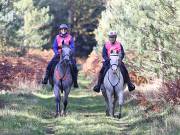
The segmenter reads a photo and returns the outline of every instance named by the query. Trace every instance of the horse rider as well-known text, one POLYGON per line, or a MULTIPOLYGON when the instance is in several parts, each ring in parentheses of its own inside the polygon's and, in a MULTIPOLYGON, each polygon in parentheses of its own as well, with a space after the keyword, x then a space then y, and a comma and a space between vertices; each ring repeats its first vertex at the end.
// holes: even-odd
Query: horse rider
MULTIPOLYGON (((125 55, 125 54, 122 44, 118 41, 116 40, 117 36, 117 33, 114 31, 112 31, 108 33, 109 41, 106 42, 103 48, 102 52, 103 60, 104 58, 102 69, 101 67, 100 73, 98 78, 98 82, 96 86, 92 89, 96 92, 100 92, 100 87, 103 82, 104 78, 105 75, 110 66, 110 60, 109 58, 111 50, 115 50, 120 52, 121 54, 121 60, 123 60, 123 59, 125 55)), ((123 75, 124 81, 126 83, 127 83, 129 91, 133 91, 135 88, 135 87, 131 81, 126 67, 125 66, 123 62, 122 62, 120 66, 121 71, 123 75)))
POLYGON ((56 65, 59 62, 62 49, 62 45, 65 44, 63 45, 68 45, 71 49, 73 56, 70 61, 71 72, 73 81, 74 83, 74 87, 77 88, 78 88, 77 78, 78 74, 78 70, 76 65, 76 61, 74 57, 75 50, 74 41, 73 37, 68 33, 68 26, 65 24, 61 24, 58 29, 59 30, 59 34, 56 37, 53 44, 53 48, 54 54, 55 54, 51 60, 48 64, 47 68, 46 69, 46 73, 42 82, 42 84, 47 84, 51 69, 54 64, 56 65))

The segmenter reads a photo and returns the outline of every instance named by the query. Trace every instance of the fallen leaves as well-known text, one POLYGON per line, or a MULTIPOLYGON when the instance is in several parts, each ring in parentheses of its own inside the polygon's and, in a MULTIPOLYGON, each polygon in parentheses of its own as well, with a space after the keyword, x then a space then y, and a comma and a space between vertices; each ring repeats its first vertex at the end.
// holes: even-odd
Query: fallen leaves
POLYGON ((23 57, 16 57, 0 56, 0 90, 13 90, 15 86, 16 81, 22 80, 37 81, 37 83, 41 81, 43 75, 46 68, 48 62, 51 58, 53 54, 53 52, 52 51, 48 51, 32 50, 32 49, 23 57))

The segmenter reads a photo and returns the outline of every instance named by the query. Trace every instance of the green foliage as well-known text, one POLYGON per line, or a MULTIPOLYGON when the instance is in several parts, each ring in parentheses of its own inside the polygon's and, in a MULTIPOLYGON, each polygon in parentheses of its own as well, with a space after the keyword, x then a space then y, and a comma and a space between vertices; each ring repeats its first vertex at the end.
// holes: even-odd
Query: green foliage
POLYGON ((51 23, 52 17, 48 14, 49 10, 49 7, 43 7, 40 9, 36 8, 33 4, 33 1, 31 0, 20 0, 19 2, 15 3, 15 7, 18 15, 22 17, 21 18, 23 21, 23 27, 20 28, 17 32, 17 34, 21 37, 23 37, 23 45, 29 47, 40 47, 43 45, 48 43, 48 38, 43 38, 46 36, 50 33, 50 29, 46 27, 51 23))
POLYGON ((97 44, 95 38, 95 36, 93 32, 95 28, 97 28, 98 23, 98 19, 100 18, 101 13, 104 9, 104 1, 100 0, 70 0, 70 2, 73 2, 73 7, 72 5, 71 7, 69 3, 69 9, 70 7, 69 13, 70 17, 69 18, 69 23, 73 25, 73 27, 72 32, 75 33, 76 37, 77 37, 76 41, 76 45, 79 49, 77 53, 79 53, 80 56, 85 56, 90 53, 95 45, 97 44))
POLYGON ((77 55, 82 56, 87 56, 96 44, 95 36, 93 32, 95 28, 97 28, 98 23, 98 19, 100 18, 101 11, 104 10, 104 0, 55 0, 51 1, 47 0, 39 0, 41 1, 36 1, 36 5, 40 6, 38 7, 49 6, 50 8, 50 12, 54 17, 53 25, 52 40, 54 40, 55 35, 58 33, 57 28, 59 24, 63 23, 67 23, 71 28, 71 33, 75 38, 76 51, 77 55))
POLYGON ((49 36, 50 30, 51 30, 49 26, 52 20, 52 16, 49 15, 49 7, 43 7, 40 9, 34 6, 33 1, 34 0, 15 0, 17 1, 7 0, 8 1, 1 0, 0 5, 2 7, 0 11, 0 27, 1 31, 0 36, 0 45, 3 49, 5 45, 8 46, 15 46, 28 48, 29 47, 40 47, 43 45, 48 43, 50 35, 49 36))
POLYGON ((166 1, 158 0, 147 1, 145 0, 125 0, 127 1, 119 0, 114 0, 112 1, 108 1, 106 9, 102 14, 102 18, 101 18, 99 26, 95 33, 96 33, 96 38, 101 45, 106 39, 108 30, 116 30, 118 33, 118 37, 126 49, 130 49, 135 51, 139 55, 133 63, 141 69, 145 69, 146 72, 156 72, 162 79, 173 78, 178 78, 179 74, 178 68, 180 67, 180 63, 179 59, 180 57, 178 52, 180 51, 179 44, 180 35, 179 37, 180 29, 180 24, 179 26, 180 18, 180 2, 176 0, 164 0, 166 1))
POLYGON ((0 32, 1 30, 0 37, 0 48, 1 48, 0 50, 3 50, 5 45, 8 43, 10 43, 12 38, 13 38, 14 34, 14 29, 11 28, 16 25, 13 24, 14 18, 13 20, 14 11, 12 5, 13 7, 13 1, 11 0, 0 0, 0 32))
MULTIPOLYGON (((47 0, 10 0, 4 1, 6 0, 1 0, 0 7, 4 7, 0 11, 0 24, 1 24, 0 28, 3 32, 0 35, 1 42, 6 40, 5 45, 12 46, 21 46, 22 48, 35 47, 51 48, 53 42, 55 37, 58 33, 58 27, 60 23, 66 23, 70 25, 71 29, 71 33, 75 38, 76 45, 78 49, 77 48, 77 53, 80 56, 87 56, 95 45, 96 45, 95 36, 92 31, 97 27, 99 17, 102 10, 104 10, 104 0, 51 0, 53 1, 47 0)), ((1 46, 4 46, 3 43, 1 43, 1 46)))

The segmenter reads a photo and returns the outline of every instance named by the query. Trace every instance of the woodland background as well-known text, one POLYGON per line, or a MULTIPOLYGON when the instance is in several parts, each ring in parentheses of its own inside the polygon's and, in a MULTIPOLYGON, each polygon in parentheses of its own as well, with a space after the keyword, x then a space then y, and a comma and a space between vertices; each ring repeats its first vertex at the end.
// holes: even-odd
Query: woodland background
POLYGON ((144 134, 180 134, 180 128, 179 117, 180 115, 180 44, 180 0, 153 0, 149 1, 145 0, 50 0, 0 0, 0 121, 0 131, 4 134, 89 134, 144 134), (55 37, 58 33, 57 28, 62 23, 67 23, 70 28, 70 32, 73 36, 75 41, 77 61, 79 72, 79 80, 80 88, 77 90, 72 90, 72 94, 70 97, 70 115, 65 118, 56 120, 51 116, 55 107, 51 88, 45 88, 40 84, 46 67, 48 62, 53 56, 52 45, 55 37), (115 30, 118 34, 118 38, 124 47, 126 54, 124 61, 130 73, 131 79, 136 85, 136 89, 133 93, 126 92, 124 118, 119 121, 106 118, 104 112, 104 102, 101 94, 92 93, 92 87, 95 85, 99 71, 102 65, 101 51, 105 41, 108 40, 107 33, 111 30, 115 30), (91 128, 83 128, 84 123, 91 128), (29 130, 23 130, 27 126, 29 130), (92 101, 98 102, 93 104, 92 101), (126 123, 121 126, 123 122, 126 123))

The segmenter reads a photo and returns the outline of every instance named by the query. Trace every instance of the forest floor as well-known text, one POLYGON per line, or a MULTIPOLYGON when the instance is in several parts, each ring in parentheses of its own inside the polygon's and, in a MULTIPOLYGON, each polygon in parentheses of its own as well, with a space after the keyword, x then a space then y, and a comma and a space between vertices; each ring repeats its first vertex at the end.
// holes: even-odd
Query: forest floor
POLYGON ((52 57, 54 52, 50 51, 31 50, 29 50, 29 51, 25 56, 19 57, 12 55, 14 54, 6 55, 0 55, 0 90, 6 90, 15 91, 17 87, 17 83, 24 82, 33 82, 31 81, 37 82, 39 83, 42 79, 42 77, 46 68, 48 62, 52 57))

